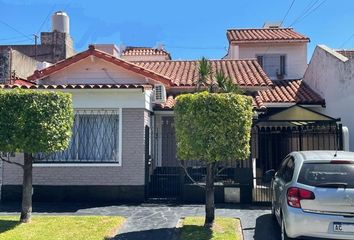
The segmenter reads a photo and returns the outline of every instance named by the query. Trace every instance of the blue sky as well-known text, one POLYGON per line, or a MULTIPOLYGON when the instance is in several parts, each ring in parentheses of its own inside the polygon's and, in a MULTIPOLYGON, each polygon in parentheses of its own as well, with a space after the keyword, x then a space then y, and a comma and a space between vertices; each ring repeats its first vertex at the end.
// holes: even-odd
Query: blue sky
MULTIPOLYGON (((261 27, 265 21, 282 21, 293 0, 178 0, 174 1, 158 0, 128 0, 124 1, 116 0, 85 1, 81 0, 21 0, 0 0, 1 17, 0 22, 0 44, 31 44, 31 34, 41 31, 50 31, 50 20, 47 16, 57 10, 64 10, 70 15, 71 27, 70 32, 74 40, 76 51, 82 51, 91 43, 110 43, 141 46, 155 46, 160 43, 164 44, 174 59, 197 59, 204 56, 210 59, 222 58, 225 54, 227 45, 226 28, 252 28, 261 27)), ((316 44, 325 44, 334 48, 354 48, 354 0, 295 0, 285 20, 283 25, 287 27, 291 25, 299 32, 304 34, 311 38, 309 46, 309 58, 316 44)))

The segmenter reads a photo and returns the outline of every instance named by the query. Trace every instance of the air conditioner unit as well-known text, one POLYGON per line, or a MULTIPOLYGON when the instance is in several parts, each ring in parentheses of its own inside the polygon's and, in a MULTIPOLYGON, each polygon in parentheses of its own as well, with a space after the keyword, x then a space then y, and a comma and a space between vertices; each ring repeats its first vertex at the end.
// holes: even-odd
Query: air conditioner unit
POLYGON ((165 103, 166 101, 166 90, 164 85, 162 84, 156 84, 154 87, 152 99, 153 104, 154 103, 165 103))

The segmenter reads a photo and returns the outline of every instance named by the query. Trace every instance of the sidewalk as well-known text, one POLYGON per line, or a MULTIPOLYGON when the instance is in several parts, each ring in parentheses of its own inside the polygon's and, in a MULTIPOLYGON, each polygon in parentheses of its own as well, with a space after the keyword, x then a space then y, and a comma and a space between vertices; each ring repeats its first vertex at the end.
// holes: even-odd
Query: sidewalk
MULTIPOLYGON (((34 214, 69 215, 107 215, 111 216, 118 215, 128 218, 125 223, 119 233, 121 233, 114 239, 121 240, 129 240, 142 239, 146 240, 167 239, 175 240, 175 227, 178 221, 181 217, 192 216, 204 216, 204 205, 157 205, 153 204, 131 205, 103 206, 84 204, 66 204, 60 203, 56 204, 50 203, 35 203, 33 210, 34 214)), ((280 239, 279 229, 271 217, 270 212, 267 208, 259 208, 253 206, 249 207, 245 206, 241 207, 236 205, 218 205, 216 211, 216 216, 231 217, 240 218, 244 234, 245 240, 250 240, 254 239, 259 240, 276 240, 280 239)), ((19 208, 19 204, 2 204, 0 207, 0 214, 18 214, 19 208)))

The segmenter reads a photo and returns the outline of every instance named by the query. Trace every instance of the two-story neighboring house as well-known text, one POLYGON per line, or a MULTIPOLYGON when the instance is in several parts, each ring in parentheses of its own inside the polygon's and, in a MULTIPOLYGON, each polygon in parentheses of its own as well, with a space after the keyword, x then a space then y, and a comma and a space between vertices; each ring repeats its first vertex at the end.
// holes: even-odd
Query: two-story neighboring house
POLYGON ((263 28, 257 29, 231 29, 227 30, 227 36, 229 43, 229 47, 227 55, 223 58, 228 59, 238 59, 257 58, 259 63, 267 74, 272 80, 293 79, 301 79, 303 76, 307 67, 307 44, 310 40, 310 39, 296 32, 291 28, 283 28, 278 25, 267 25, 265 24, 263 28))

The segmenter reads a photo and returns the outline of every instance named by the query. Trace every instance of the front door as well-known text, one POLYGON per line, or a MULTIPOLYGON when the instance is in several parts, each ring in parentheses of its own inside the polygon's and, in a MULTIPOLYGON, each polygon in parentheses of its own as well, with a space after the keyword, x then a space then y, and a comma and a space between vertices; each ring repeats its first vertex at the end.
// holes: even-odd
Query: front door
POLYGON ((162 164, 161 162, 162 167, 178 167, 179 165, 176 154, 176 140, 174 124, 174 117, 170 116, 166 116, 162 117, 162 164))

